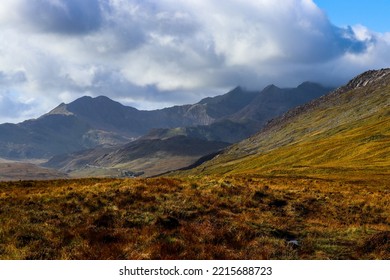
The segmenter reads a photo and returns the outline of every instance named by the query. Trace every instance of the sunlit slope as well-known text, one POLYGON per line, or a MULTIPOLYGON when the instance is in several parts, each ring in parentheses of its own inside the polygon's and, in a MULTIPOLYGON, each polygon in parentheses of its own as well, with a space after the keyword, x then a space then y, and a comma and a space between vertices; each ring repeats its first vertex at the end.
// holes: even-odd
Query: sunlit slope
POLYGON ((252 137, 233 146, 217 157, 196 169, 196 173, 210 174, 215 173, 258 173, 274 175, 314 175, 320 177, 343 177, 347 176, 362 177, 369 175, 390 176, 390 69, 375 71, 369 71, 355 78, 348 84, 332 93, 303 106, 288 112, 283 116, 271 122, 264 130, 252 137))

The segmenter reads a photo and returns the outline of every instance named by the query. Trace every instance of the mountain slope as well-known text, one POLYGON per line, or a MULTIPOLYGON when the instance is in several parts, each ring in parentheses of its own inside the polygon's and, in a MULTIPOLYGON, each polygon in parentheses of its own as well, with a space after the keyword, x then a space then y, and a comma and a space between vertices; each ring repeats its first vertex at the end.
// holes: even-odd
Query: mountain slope
POLYGON ((40 158, 47 157, 58 151, 64 152, 69 152, 82 146, 88 146, 88 140, 82 137, 90 130, 89 125, 70 115, 51 115, 35 120, 31 120, 18 124, 8 124, 0 125, 0 153, 2 157, 13 158, 40 158))
POLYGON ((259 133, 231 147, 214 159, 197 168, 194 172, 203 174, 224 173, 258 173, 270 175, 295 175, 323 177, 335 176, 354 177, 376 175, 383 177, 389 176, 390 172, 390 68, 376 71, 369 71, 355 78, 346 85, 329 94, 288 112, 283 116, 272 121, 259 133))
POLYGON ((54 168, 77 177, 96 176, 117 176, 123 174, 136 174, 148 176, 153 176, 170 171, 186 167, 194 163, 200 158, 209 154, 217 152, 228 146, 228 143, 202 140, 183 136, 177 136, 164 139, 142 139, 134 141, 120 147, 114 148, 98 148, 66 155, 56 156, 49 160, 44 166, 54 168))
POLYGON ((230 143, 235 143, 249 137, 259 130, 263 127, 257 122, 250 120, 237 121, 233 121, 229 119, 223 119, 213 123, 209 125, 202 125, 185 127, 181 127, 169 129, 153 129, 147 134, 142 137, 142 139, 166 139, 175 136, 180 136, 180 135, 203 140, 214 141, 220 141, 230 143))

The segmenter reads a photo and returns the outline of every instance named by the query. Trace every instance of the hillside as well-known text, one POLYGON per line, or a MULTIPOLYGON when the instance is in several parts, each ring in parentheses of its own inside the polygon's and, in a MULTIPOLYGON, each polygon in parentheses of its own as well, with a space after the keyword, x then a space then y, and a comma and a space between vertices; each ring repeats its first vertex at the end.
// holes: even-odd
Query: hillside
POLYGON ((114 148, 98 148, 66 155, 55 156, 43 165, 48 167, 55 168, 70 175, 75 177, 104 176, 127 177, 136 175, 153 176, 173 170, 184 168, 192 164, 202 157, 219 151, 228 146, 228 143, 202 140, 183 136, 177 136, 164 139, 142 139, 134 141, 122 146, 114 148))
POLYGON ((256 121, 251 120, 237 121, 233 121, 229 119, 223 119, 208 125, 203 125, 165 129, 161 128, 157 129, 153 129, 148 133, 140 138, 143 139, 166 139, 175 136, 185 136, 196 139, 212 141, 221 141, 229 143, 235 143, 249 137, 261 129, 263 126, 256 121))
POLYGON ((353 79, 345 86, 338 89, 331 93, 288 112, 282 116, 273 120, 260 132, 252 137, 232 146, 217 157, 196 169, 192 173, 201 174, 243 174, 253 173, 277 176, 307 176, 327 178, 331 177, 360 178, 374 175, 380 178, 384 178, 390 176, 390 68, 376 71, 369 71, 353 79))

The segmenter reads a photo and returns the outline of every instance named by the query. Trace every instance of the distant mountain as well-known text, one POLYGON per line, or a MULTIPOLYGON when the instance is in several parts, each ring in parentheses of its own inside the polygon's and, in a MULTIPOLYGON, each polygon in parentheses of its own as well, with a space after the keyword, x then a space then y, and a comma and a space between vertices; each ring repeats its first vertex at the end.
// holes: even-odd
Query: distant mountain
MULTIPOLYGON (((48 115, 35 120, 31 120, 18 124, 6 124, 0 125, 0 157, 19 159, 24 158, 43 158, 48 157, 59 152, 62 153, 70 152, 85 147, 89 147, 96 145, 92 136, 93 132, 91 126, 72 115, 48 115)), ((121 140, 121 136, 107 133, 107 140, 109 141, 115 137, 121 140)), ((100 134, 96 130, 95 134, 100 134)))
POLYGON ((328 88, 315 83, 305 82, 300 85, 296 88, 280 88, 274 85, 268 86, 264 89, 246 106, 231 116, 230 119, 237 121, 240 120, 251 120, 256 121, 262 125, 273 118, 281 115, 290 109, 306 103, 323 95, 331 91, 333 88, 328 88))
POLYGON ((234 143, 246 138, 252 135, 263 127, 258 122, 250 120, 238 121, 233 121, 229 119, 223 119, 215 122, 209 125, 202 125, 185 127, 181 127, 170 129, 154 129, 140 139, 166 139, 171 137, 180 135, 203 140, 214 141, 221 141, 229 143, 234 143))
POLYGON ((0 181, 4 181, 27 180, 45 180, 52 179, 67 178, 67 175, 58 171, 51 169, 43 168, 31 163, 11 162, 0 162, 0 181))
POLYGON ((237 87, 226 94, 214 97, 209 97, 201 100, 198 104, 203 106, 208 116, 209 116, 215 120, 222 119, 228 117, 233 114, 237 112, 249 104, 255 99, 258 94, 258 91, 250 91, 246 90, 241 87, 237 87))
POLYGON ((316 86, 301 86, 296 89, 274 89, 271 93, 269 87, 260 92, 248 91, 238 87, 224 95, 203 99, 198 103, 191 105, 176 106, 159 110, 143 111, 123 105, 103 96, 94 98, 88 97, 82 97, 68 104, 61 104, 53 110, 37 119, 27 121, 17 124, 0 124, 0 157, 15 159, 38 158, 49 158, 55 155, 65 154, 101 146, 105 147, 124 144, 146 134, 151 130, 156 128, 160 130, 161 137, 182 135, 203 140, 218 141, 234 143, 247 137, 258 131, 265 122, 295 105, 308 101, 317 96, 326 92, 327 88, 316 86))
POLYGON ((95 129, 113 132, 130 137, 138 137, 144 134, 154 127, 172 127, 202 124, 210 124, 213 120, 203 110, 195 105, 190 105, 176 106, 159 110, 145 111, 138 110, 132 107, 125 106, 104 96, 100 96, 95 98, 85 96, 69 104, 62 104, 47 114, 50 115, 71 115, 75 116, 80 120, 88 124, 95 129))
POLYGON ((386 177, 390 176, 390 68, 376 71, 368 71, 356 77, 346 85, 320 98, 291 110, 268 123, 262 131, 247 139, 228 148, 213 159, 191 171, 190 174, 244 174, 253 173, 269 176, 305 176, 325 178, 332 178, 346 176, 351 179, 370 178, 375 174, 376 178, 386 177))
MULTIPOLYGON (((121 145, 143 135, 153 128, 168 128, 212 124, 216 120, 207 114, 207 109, 214 113, 221 104, 232 103, 231 99, 237 98, 237 94, 243 93, 236 90, 226 95, 207 99, 211 103, 208 105, 203 102, 191 105, 176 106, 159 110, 143 111, 123 105, 103 96, 95 97, 82 97, 69 104, 61 104, 50 112, 37 119, 27 121, 17 124, 0 124, 0 156, 13 159, 34 158, 49 158, 54 155, 70 153, 103 145, 104 146, 121 145)), ((251 98, 246 98, 246 102, 236 105, 236 110, 240 109, 249 102, 251 98)), ((231 107, 226 109, 227 113, 232 111, 231 107)), ((226 116, 220 112, 219 116, 226 116)))
POLYGON ((203 125, 191 126, 169 129, 159 129, 153 130, 143 137, 151 139, 171 137, 175 135, 180 135, 207 140, 235 143, 249 137, 260 130, 268 121, 286 112, 290 109, 303 104, 330 92, 333 88, 324 87, 315 83, 306 82, 295 88, 281 88, 271 85, 259 92, 246 91, 239 87, 224 95, 213 98, 206 98, 198 103, 206 107, 206 111, 208 115, 213 117, 215 121, 208 125, 203 125))
POLYGON ((61 171, 77 177, 100 176, 130 176, 137 175, 154 176, 169 171, 186 167, 194 163, 200 158, 209 154, 217 152, 229 145, 228 143, 202 140, 183 136, 177 136, 166 139, 147 139, 137 140, 117 148, 98 148, 66 155, 56 156, 48 161, 45 166, 57 169, 61 171))

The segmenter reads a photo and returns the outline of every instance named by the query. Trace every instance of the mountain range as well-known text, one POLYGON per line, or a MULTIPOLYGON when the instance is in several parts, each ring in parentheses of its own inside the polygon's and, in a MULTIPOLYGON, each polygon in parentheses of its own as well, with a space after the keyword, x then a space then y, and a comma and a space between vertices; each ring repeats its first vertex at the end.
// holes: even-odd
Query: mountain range
MULTIPOLYGON (((354 78, 347 84, 333 91, 317 84, 305 82, 296 88, 284 89, 271 85, 260 91, 248 91, 238 87, 224 95, 204 99, 194 105, 186 105, 151 111, 142 111, 122 105, 105 97, 83 97, 69 104, 62 104, 36 120, 29 120, 19 124, 0 124, 1 157, 14 159, 39 157, 47 160, 41 166, 57 170, 63 176, 85 177, 94 176, 154 176, 174 170, 187 169, 179 174, 263 174, 269 176, 303 176, 328 178, 347 175, 351 178, 373 174, 384 177, 389 176, 390 134, 390 69, 368 71, 354 78)), ((40 174, 47 174, 40 169, 40 174)))
MULTIPOLYGON (((97 171, 96 166, 103 167, 98 171, 99 175, 107 175, 107 167, 113 167, 117 170, 126 167, 122 173, 132 174, 133 169, 152 175, 193 164, 200 158, 246 138, 255 133, 268 121, 291 108, 314 99, 332 90, 315 83, 306 82, 295 88, 281 88, 271 85, 260 91, 251 91, 238 87, 223 95, 206 98, 195 104, 170 107, 158 110, 144 111, 120 104, 102 95, 95 98, 84 96, 68 104, 63 103, 41 117, 16 124, 0 124, 0 158, 22 161, 29 159, 42 159, 49 160, 44 166, 66 171, 79 169, 83 166, 94 166, 93 170, 97 171), (184 142, 192 144, 197 153, 192 153, 191 148, 184 151, 181 147, 184 142), (160 161, 155 159, 163 159, 171 164, 166 164, 164 168, 154 168, 160 161), (147 155, 143 153, 133 152, 135 150, 151 151, 147 155), (107 153, 110 155, 103 160, 99 157, 107 153), (169 152, 164 151, 166 144, 170 147, 169 152), (174 156, 171 151, 181 151, 180 155, 176 152, 174 156), (141 156, 144 164, 138 164, 141 156), (160 144, 161 152, 156 149, 160 144), (142 165, 146 170, 139 170, 142 165)), ((90 167, 84 175, 90 174, 90 167)))
POLYGON ((326 95, 291 110, 281 116, 270 121, 261 131, 249 138, 229 147, 216 157, 191 171, 192 174, 261 174, 269 176, 305 176, 328 179, 334 177, 356 179, 373 176, 377 178, 387 178, 390 174, 390 69, 382 69, 375 71, 368 71, 354 78, 346 85, 326 95))
POLYGON ((195 104, 178 106, 157 110, 143 111, 121 104, 103 96, 95 97, 82 97, 68 104, 61 104, 53 110, 37 119, 27 121, 17 124, 0 124, 0 157, 14 159, 37 158, 50 158, 51 156, 93 148, 100 145, 111 145, 124 144, 144 135, 154 128, 165 129, 181 127, 193 127, 189 130, 196 130, 199 138, 222 141, 225 135, 229 142, 235 142, 243 139, 257 131, 261 124, 287 109, 295 106, 299 103, 306 102, 325 93, 330 90, 319 85, 312 85, 315 89, 305 87, 306 83, 293 90, 274 90, 271 95, 268 89, 259 92, 247 91, 239 87, 224 95, 211 98, 206 98, 195 104), (260 116, 252 113, 256 107, 262 110, 268 105, 272 106, 279 106, 279 110, 273 110, 266 111, 260 116), (217 132, 208 137, 208 133, 203 133, 202 130, 215 131, 207 128, 211 124, 218 128, 217 132), (238 129, 241 133, 235 134, 238 129))

